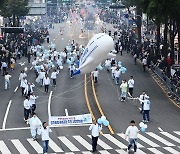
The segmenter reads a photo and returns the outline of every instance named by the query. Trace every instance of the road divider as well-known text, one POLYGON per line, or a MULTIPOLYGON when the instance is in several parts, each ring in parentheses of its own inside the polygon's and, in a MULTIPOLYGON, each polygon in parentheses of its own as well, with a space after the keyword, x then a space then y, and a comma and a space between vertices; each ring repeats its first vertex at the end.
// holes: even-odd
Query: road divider
POLYGON ((5 129, 7 119, 10 108, 12 101, 11 99, 8 104, 4 118, 3 122, 2 129, 5 129))
MULTIPOLYGON (((98 100, 95 89, 94 85, 94 81, 92 76, 91 74, 92 88, 93 92, 96 103, 99 111, 101 115, 101 116, 105 116, 105 115, 98 100)), ((111 134, 114 134, 114 132, 111 126, 112 125, 108 125, 108 128, 111 134)))
POLYGON ((14 94, 18 89, 19 87, 17 86, 14 91, 14 94))

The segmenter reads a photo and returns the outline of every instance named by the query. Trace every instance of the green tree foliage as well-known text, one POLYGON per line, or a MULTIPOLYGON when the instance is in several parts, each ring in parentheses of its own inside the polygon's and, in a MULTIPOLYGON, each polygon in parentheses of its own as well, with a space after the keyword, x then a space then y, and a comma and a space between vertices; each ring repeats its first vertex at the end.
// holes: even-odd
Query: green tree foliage
POLYGON ((29 10, 28 6, 27 8, 28 4, 28 0, 3 0, 3 4, 1 6, 1 10, 0 14, 4 17, 7 18, 13 17, 13 26, 18 26, 19 18, 20 16, 24 16, 28 14, 29 10))

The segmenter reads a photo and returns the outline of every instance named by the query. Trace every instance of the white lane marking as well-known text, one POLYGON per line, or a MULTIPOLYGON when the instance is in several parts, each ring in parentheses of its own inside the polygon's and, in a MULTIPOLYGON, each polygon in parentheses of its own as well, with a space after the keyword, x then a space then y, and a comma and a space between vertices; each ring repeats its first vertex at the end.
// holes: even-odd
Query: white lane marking
MULTIPOLYGON (((54 126, 50 126, 48 127, 55 128, 68 127, 78 127, 89 126, 92 124, 79 124, 75 125, 68 125, 54 126)), ((0 129, 0 131, 7 131, 20 130, 26 130, 31 128, 29 127, 21 127, 19 128, 12 128, 0 129)))
POLYGON ((98 151, 102 154, 111 154, 107 151, 105 150, 100 150, 98 151))
POLYGON ((68 116, 69 116, 68 111, 69 110, 65 109, 65 115, 68 116))
POLYGON ((161 142, 166 145, 169 146, 176 146, 163 138, 157 135, 152 132, 146 132, 146 134, 147 134, 160 142, 161 142))
POLYGON ((29 154, 29 153, 18 139, 13 139, 15 140, 11 140, 11 141, 19 152, 21 154, 29 154))
POLYGON ((162 132, 163 132, 163 129, 160 127, 157 128, 162 132))
POLYGON ((167 132, 159 132, 162 134, 166 136, 172 140, 174 140, 176 142, 180 143, 180 139, 174 136, 167 132))
MULTIPOLYGON (((100 139, 98 139, 98 145, 102 147, 102 148, 106 150, 113 149, 112 147, 111 147, 103 141, 100 139)), ((91 135, 88 135, 88 137, 92 138, 91 135)))
POLYGON ((52 147, 50 148, 54 150, 54 152, 57 152, 55 153, 60 152, 64 152, 51 138, 49 141, 49 146, 52 147))
POLYGON ((61 137, 58 137, 60 141, 61 141, 72 151, 80 151, 77 147, 64 136, 59 136, 61 137))
POLYGON ((163 147, 163 148, 173 154, 180 154, 180 151, 178 151, 174 149, 171 147, 163 147))
POLYGON ((11 99, 8 104, 4 118, 3 122, 2 129, 5 129, 6 123, 6 122, 10 108, 12 101, 11 99))
POLYGON ((121 149, 119 149, 114 151, 118 152, 116 153, 123 154, 129 154, 127 152, 121 149))
POLYGON ((3 154, 11 154, 10 150, 8 148, 4 142, 2 141, 0 141, 0 152, 3 154))
POLYGON ((180 135, 180 131, 174 131, 175 134, 176 132, 176 134, 180 135))
POLYGON ((19 87, 17 86, 14 91, 15 93, 17 91, 19 87))
POLYGON ((157 149, 155 148, 147 148, 148 150, 155 154, 165 154, 163 153, 157 149))
MULTIPOLYGON (((124 139, 125 138, 125 134, 121 133, 118 133, 117 135, 124 139)), ((138 142, 137 147, 142 148, 144 148, 144 146, 139 143, 138 142)), ((128 141, 128 139, 125 140, 128 141)))
POLYGON ((93 154, 89 151, 84 151, 81 153, 86 154, 93 154))
POLYGON ((109 134, 103 134, 104 138, 105 137, 110 141, 122 149, 124 149, 128 147, 122 143, 118 140, 109 134))
POLYGON ((75 154, 72 152, 66 152, 68 153, 64 153, 67 154, 75 154))
POLYGON ((31 138, 27 139, 27 140, 35 150, 37 153, 42 153, 43 149, 37 141, 33 141, 33 140, 34 139, 31 138))
POLYGON ((153 142, 147 138, 140 134, 138 134, 138 139, 142 140, 144 142, 152 147, 161 147, 159 145, 153 142))
POLYGON ((80 136, 72 136, 81 144, 88 150, 92 150, 92 148, 91 144, 90 144, 84 139, 80 136))
POLYGON ((48 103, 48 115, 50 119, 51 116, 51 100, 53 91, 51 91, 49 96, 48 103))
POLYGON ((30 67, 30 70, 34 69, 33 68, 33 67, 34 66, 30 67))

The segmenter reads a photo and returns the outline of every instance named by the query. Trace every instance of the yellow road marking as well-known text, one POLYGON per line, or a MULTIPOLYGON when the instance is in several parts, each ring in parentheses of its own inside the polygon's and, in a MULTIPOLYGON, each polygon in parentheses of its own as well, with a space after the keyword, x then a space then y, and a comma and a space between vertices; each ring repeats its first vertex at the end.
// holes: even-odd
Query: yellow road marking
MULTIPOLYGON (((98 100, 95 89, 94 84, 94 82, 91 74, 92 86, 94 97, 96 101, 97 106, 101 115, 101 116, 105 116, 105 115, 98 100)), ((108 125, 108 128, 111 134, 114 134, 114 132, 111 126, 112 125, 108 125)))
MULTIPOLYGON (((91 115, 93 120, 97 120, 96 119, 91 108, 88 97, 87 92, 87 78, 86 73, 84 79, 85 79, 84 82, 84 89, 86 102, 88 109, 91 115)), ((102 135, 103 133, 101 130, 100 134, 102 135)))

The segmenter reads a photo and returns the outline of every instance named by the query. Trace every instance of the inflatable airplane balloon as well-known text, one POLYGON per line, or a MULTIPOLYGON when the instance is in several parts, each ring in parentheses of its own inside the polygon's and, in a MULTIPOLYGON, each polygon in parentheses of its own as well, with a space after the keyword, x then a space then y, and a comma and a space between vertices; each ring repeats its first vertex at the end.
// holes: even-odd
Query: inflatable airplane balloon
POLYGON ((73 75, 76 75, 81 73, 84 74, 92 72, 102 61, 108 57, 108 58, 113 57, 115 57, 115 55, 109 52, 113 49, 114 45, 114 42, 112 38, 108 35, 104 33, 100 33, 95 35, 94 35, 89 42, 86 47, 80 59, 78 71, 77 69, 76 73, 75 71, 73 75))

